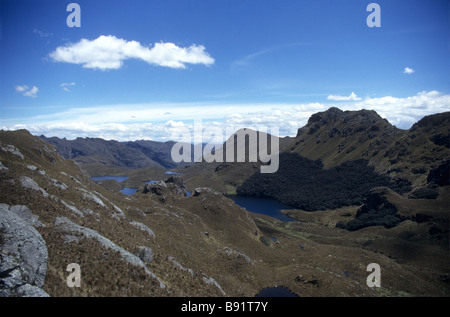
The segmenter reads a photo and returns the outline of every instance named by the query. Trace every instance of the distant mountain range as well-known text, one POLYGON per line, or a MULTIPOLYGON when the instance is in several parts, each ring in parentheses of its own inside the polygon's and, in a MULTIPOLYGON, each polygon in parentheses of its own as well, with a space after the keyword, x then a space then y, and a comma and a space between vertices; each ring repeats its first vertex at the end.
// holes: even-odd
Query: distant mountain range
POLYGON ((96 174, 96 171, 101 167, 117 167, 129 169, 137 169, 147 167, 151 167, 169 169, 185 165, 187 163, 176 163, 171 158, 171 149, 175 143, 174 141, 160 142, 144 140, 140 140, 131 142, 108 141, 100 138, 78 138, 74 140, 70 140, 53 137, 48 138, 42 135, 39 137, 44 141, 57 147, 59 153, 66 159, 72 159, 84 167, 88 172, 96 174))

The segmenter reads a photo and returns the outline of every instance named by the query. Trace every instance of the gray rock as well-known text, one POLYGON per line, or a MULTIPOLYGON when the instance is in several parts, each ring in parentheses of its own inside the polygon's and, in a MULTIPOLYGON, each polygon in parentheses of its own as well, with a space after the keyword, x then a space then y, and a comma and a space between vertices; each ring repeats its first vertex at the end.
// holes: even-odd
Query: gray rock
POLYGON ((151 193, 156 195, 161 196, 168 193, 178 195, 184 196, 188 196, 188 191, 183 179, 177 175, 173 175, 168 178, 164 181, 162 180, 150 183, 145 185, 141 191, 145 194, 147 193, 151 193))
POLYGON ((172 192, 178 195, 187 196, 187 188, 183 179, 183 178, 177 175, 173 175, 166 179, 165 181, 167 185, 171 188, 172 192))
POLYGON ((0 171, 6 171, 9 169, 3 165, 1 161, 0 164, 0 171))
POLYGON ((43 223, 39 221, 39 217, 38 216, 33 214, 32 212, 27 206, 23 205, 17 205, 9 207, 9 210, 15 213, 30 225, 34 227, 46 227, 43 223))
POLYGON ((194 193, 193 197, 194 196, 199 196, 205 193, 213 193, 212 189, 207 187, 197 187, 199 188, 195 188, 194 193))
POLYGON ((60 200, 61 203, 73 213, 79 216, 84 217, 84 215, 79 209, 74 206, 69 204, 62 200, 60 200))
POLYGON ((82 188, 77 188, 83 192, 83 198, 89 200, 90 200, 107 209, 109 209, 108 208, 100 198, 94 194, 82 188))
POLYGON ((145 262, 149 263, 153 261, 154 255, 153 250, 149 247, 143 246, 139 246, 139 251, 137 254, 138 257, 144 262, 145 262))
POLYGON ((153 231, 145 225, 139 222, 134 221, 130 221, 130 224, 143 231, 148 233, 152 238, 155 238, 155 235, 153 231))
POLYGON ((8 145, 4 146, 0 145, 0 149, 3 151, 8 152, 15 155, 19 157, 23 160, 24 158, 23 154, 13 145, 8 145))
POLYGON ((17 291, 17 295, 21 297, 49 297, 49 294, 48 294, 40 288, 29 284, 25 284, 25 285, 18 287, 16 291, 17 291))
POLYGON ((20 178, 20 182, 23 187, 26 188, 27 188, 41 192, 44 197, 48 197, 48 193, 43 189, 32 179, 26 176, 21 176, 20 178))
POLYGON ((157 195, 160 196, 163 194, 164 189, 168 188, 166 182, 161 180, 154 183, 148 184, 145 185, 143 191, 141 191, 145 194, 148 193, 152 193, 157 195))
POLYGON ((47 269, 47 264, 48 254, 45 242, 39 232, 17 214, 6 208, 3 203, 0 207, 0 239, 2 243, 0 248, 1 252, 0 275, 0 297, 21 296, 49 296, 42 290, 39 289, 43 287, 47 269))

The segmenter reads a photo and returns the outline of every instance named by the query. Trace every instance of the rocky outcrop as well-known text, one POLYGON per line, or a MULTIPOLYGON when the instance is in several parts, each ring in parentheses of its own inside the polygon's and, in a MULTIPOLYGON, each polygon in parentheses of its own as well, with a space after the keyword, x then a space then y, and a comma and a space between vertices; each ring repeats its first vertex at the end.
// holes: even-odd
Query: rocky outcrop
POLYGON ((30 225, 34 227, 45 227, 45 226, 39 219, 39 217, 34 214, 33 213, 27 206, 23 205, 18 205, 10 206, 6 204, 0 204, 0 208, 4 208, 7 209, 17 215, 30 225))
POLYGON ((197 187, 199 188, 195 188, 193 196, 199 196, 206 193, 209 193, 210 194, 215 192, 210 188, 206 187, 197 187))
POLYGON ((26 176, 22 176, 20 179, 20 184, 21 182, 22 187, 29 189, 30 189, 41 192, 41 193, 44 197, 48 197, 48 193, 43 189, 32 179, 26 176))
POLYGON ((11 297, 15 296, 34 297, 46 297, 49 295, 42 290, 47 270, 47 264, 48 254, 46 244, 39 232, 29 223, 36 223, 36 218, 31 217, 30 213, 22 207, 12 208, 12 211, 7 204, 0 204, 0 247, 1 251, 0 276, 0 297, 11 297), (28 220, 21 219, 20 212, 28 218, 28 220))
POLYGON ((10 145, 2 146, 1 142, 0 145, 0 150, 11 153, 12 154, 17 156, 23 160, 24 160, 24 156, 23 155, 14 145, 10 145))
POLYGON ((163 180, 147 184, 139 191, 145 194, 152 193, 157 195, 162 196, 166 194, 171 194, 183 196, 188 196, 188 191, 183 178, 178 175, 173 175, 163 181, 163 180))

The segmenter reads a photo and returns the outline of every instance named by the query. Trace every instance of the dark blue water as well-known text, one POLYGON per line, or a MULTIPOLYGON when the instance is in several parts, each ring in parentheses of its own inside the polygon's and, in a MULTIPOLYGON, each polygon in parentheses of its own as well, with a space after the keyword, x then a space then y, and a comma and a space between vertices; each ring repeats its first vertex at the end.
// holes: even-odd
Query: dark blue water
POLYGON ((123 188, 119 191, 122 193, 126 195, 131 195, 136 193, 138 189, 136 188, 125 188, 127 187, 123 188))
POLYGON ((292 292, 287 288, 282 286, 277 286, 279 287, 275 287, 265 288, 260 291, 260 293, 256 294, 255 297, 299 297, 298 295, 292 292))
POLYGON ((130 177, 120 176, 102 176, 98 177, 92 177, 91 179, 95 181, 108 180, 115 180, 120 183, 128 179, 130 177))
POLYGON ((284 222, 293 221, 297 221, 297 220, 286 215, 281 212, 282 209, 294 209, 294 208, 283 204, 279 202, 274 199, 266 197, 255 197, 235 195, 230 195, 229 198, 233 199, 235 203, 251 212, 263 214, 271 217, 275 218, 284 222))

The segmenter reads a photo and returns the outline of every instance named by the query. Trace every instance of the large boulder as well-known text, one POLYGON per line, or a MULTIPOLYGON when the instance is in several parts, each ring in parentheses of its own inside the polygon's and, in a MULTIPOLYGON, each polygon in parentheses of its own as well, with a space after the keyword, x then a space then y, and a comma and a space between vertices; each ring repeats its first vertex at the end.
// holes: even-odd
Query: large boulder
POLYGON ((39 232, 28 222, 22 218, 19 214, 8 208, 8 205, 0 204, 0 248, 1 252, 0 275, 0 297, 11 297, 15 296, 34 297, 46 297, 49 295, 42 290, 47 270, 47 264, 48 254, 46 244, 39 232))

